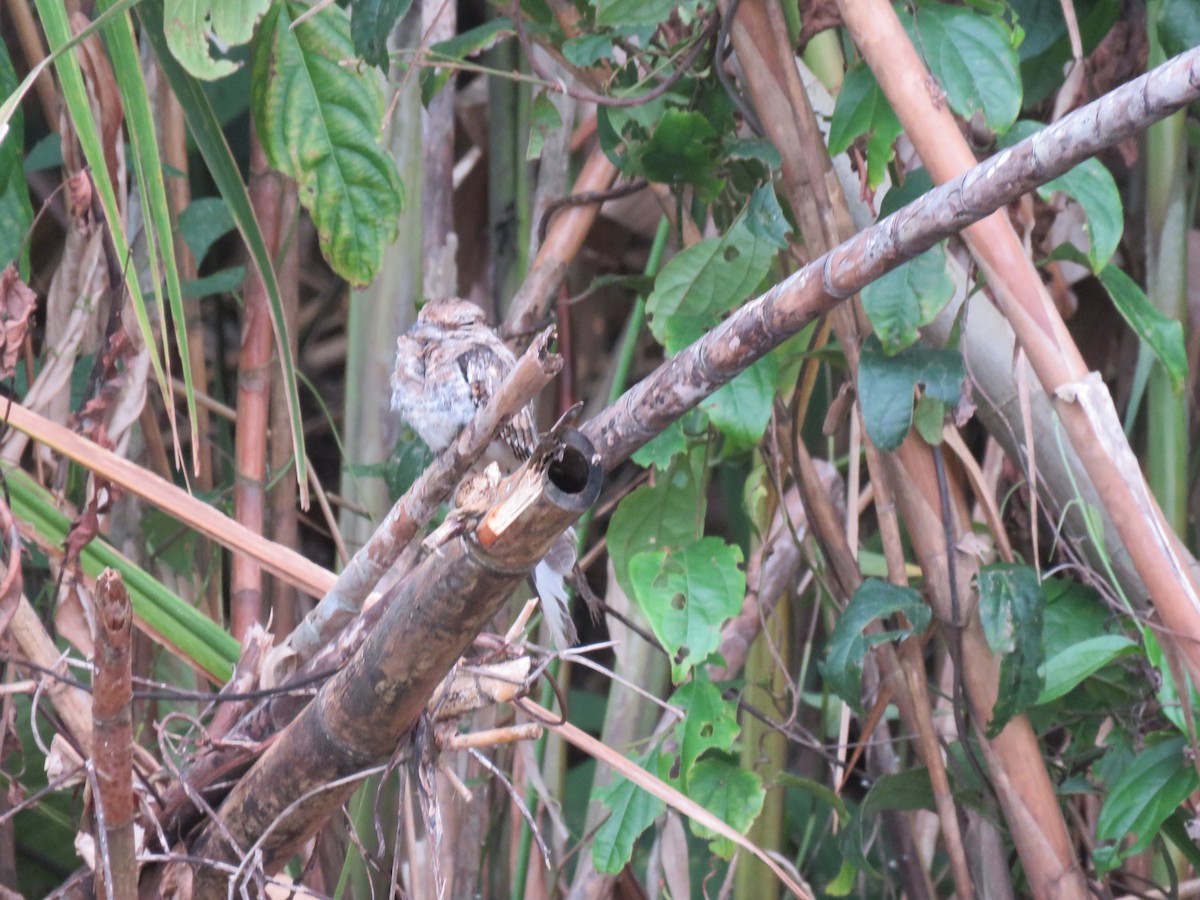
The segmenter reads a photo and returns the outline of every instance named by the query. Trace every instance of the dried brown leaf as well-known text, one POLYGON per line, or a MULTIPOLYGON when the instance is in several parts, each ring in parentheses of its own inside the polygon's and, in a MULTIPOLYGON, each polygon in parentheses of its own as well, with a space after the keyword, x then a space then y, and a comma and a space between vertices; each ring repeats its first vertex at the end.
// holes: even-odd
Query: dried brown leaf
POLYGON ((31 314, 36 304, 36 293, 21 280, 15 265, 10 263, 0 275, 0 379, 10 378, 13 374, 23 346, 31 314))

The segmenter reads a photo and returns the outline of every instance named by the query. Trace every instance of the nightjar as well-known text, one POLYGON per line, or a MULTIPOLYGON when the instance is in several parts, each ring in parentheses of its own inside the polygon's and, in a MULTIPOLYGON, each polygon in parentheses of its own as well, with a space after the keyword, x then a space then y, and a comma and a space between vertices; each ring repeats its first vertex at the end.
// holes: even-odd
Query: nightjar
MULTIPOLYGON (((413 326, 397 339, 396 365, 392 378, 392 406, 436 454, 446 450, 517 363, 516 357, 489 325, 480 307, 456 297, 431 302, 421 309, 413 326)), ((555 644, 563 648, 577 641, 564 582, 576 562, 570 531, 556 542, 531 575, 555 644)), ((485 453, 486 461, 497 462, 504 474, 510 474, 531 455, 538 441, 532 408, 526 405, 505 424, 485 453)))

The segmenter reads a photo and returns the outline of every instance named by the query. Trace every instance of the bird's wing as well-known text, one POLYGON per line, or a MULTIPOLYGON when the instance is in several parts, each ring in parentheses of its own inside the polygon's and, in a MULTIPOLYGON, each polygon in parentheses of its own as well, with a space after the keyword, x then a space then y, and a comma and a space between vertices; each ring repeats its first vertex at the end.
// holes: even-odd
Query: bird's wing
MULTIPOLYGON (((456 361, 469 387, 472 398, 477 408, 483 405, 512 369, 516 361, 503 355, 497 349, 481 342, 473 343, 458 356, 456 361)), ((538 441, 531 408, 526 406, 513 415, 499 432, 499 437, 513 452, 520 461, 528 459, 538 441)))

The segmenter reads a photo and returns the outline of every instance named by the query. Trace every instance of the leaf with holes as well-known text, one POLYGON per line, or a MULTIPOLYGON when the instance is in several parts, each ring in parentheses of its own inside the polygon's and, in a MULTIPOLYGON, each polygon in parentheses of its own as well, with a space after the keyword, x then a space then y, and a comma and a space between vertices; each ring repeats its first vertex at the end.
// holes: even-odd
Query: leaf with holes
POLYGON ((253 35, 255 26, 270 6, 270 0, 164 0, 164 30, 168 46, 175 57, 191 75, 197 78, 211 81, 227 76, 238 68, 239 64, 226 59, 216 59, 211 55, 210 34, 212 42, 221 47, 234 47, 247 43, 253 35))
POLYGON ((300 199, 313 218, 323 254, 336 272, 356 286, 370 282, 381 264, 383 249, 396 238, 403 193, 393 159, 378 144, 384 105, 374 73, 343 66, 341 61, 354 55, 346 12, 333 5, 295 25, 295 19, 306 7, 290 3, 275 4, 264 20, 254 48, 252 106, 261 143, 272 166, 297 181, 300 199))
POLYGON ((706 537, 677 551, 637 553, 629 563, 629 575, 633 585, 633 596, 647 617, 655 634, 671 658, 673 681, 681 683, 693 667, 704 662, 719 645, 721 625, 740 610, 745 588, 745 575, 739 567, 742 560, 741 549, 715 537, 706 537))
POLYGON ((697 539, 703 524, 706 505, 703 490, 705 478, 702 450, 696 450, 691 455, 678 457, 669 470, 659 472, 655 485, 638 488, 622 500, 611 518, 607 534, 607 543, 618 582, 627 595, 632 598, 634 594, 630 565, 633 555, 648 550, 678 550, 697 539))
POLYGON ((680 252, 663 268, 647 301, 648 325, 656 338, 672 355, 692 343, 720 321, 721 317, 752 294, 765 276, 775 252, 784 245, 777 222, 782 220, 782 212, 777 215, 771 210, 779 207, 770 184, 755 191, 747 208, 722 237, 702 241, 680 252))
POLYGON ((699 758, 708 750, 730 751, 740 731, 737 720, 735 703, 725 699, 719 688, 710 681, 704 668, 696 668, 693 679, 680 686, 670 698, 670 704, 686 709, 687 715, 674 727, 680 755, 680 777, 684 785, 688 783, 689 774, 699 758))

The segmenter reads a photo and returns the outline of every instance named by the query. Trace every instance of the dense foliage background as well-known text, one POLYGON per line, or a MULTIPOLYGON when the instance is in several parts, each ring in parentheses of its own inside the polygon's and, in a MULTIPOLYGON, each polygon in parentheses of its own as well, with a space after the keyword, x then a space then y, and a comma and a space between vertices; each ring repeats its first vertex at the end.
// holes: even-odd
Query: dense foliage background
POLYGON ((1200 884, 1195 828, 1200 602, 1195 571, 1197 330, 1189 323, 1200 132, 1187 108, 1124 140, 815 315, 787 312, 798 333, 710 344, 696 365, 687 349, 769 289, 771 309, 801 309, 795 273, 857 232, 1200 40, 1200 11, 1190 0, 970 0, 966 3, 760 0, 461 3, 8 0, 0 19, 0 334, 4 686, 0 701, 0 886, 4 891, 209 896, 299 889, 306 896, 862 896, 1187 896, 1200 884), (438 595, 438 555, 416 537, 454 484, 418 480, 432 456, 389 408, 396 341, 424 302, 448 295, 475 301, 519 352, 551 322, 563 371, 536 401, 543 429, 578 401, 585 433, 605 431, 603 493, 576 527, 581 566, 603 614, 575 610, 583 647, 553 654, 518 593, 468 597, 497 610, 478 638, 455 618, 405 632, 381 610, 438 595), (413 711, 398 719, 356 715, 355 674, 413 711), (369 633, 408 674, 386 684, 358 652, 369 633), (295 747, 337 746, 358 763, 347 770, 295 747), (675 383, 642 381, 676 356, 675 383), (705 398, 689 411, 670 405, 692 388, 705 398), (457 707, 469 681, 483 698, 457 707))

